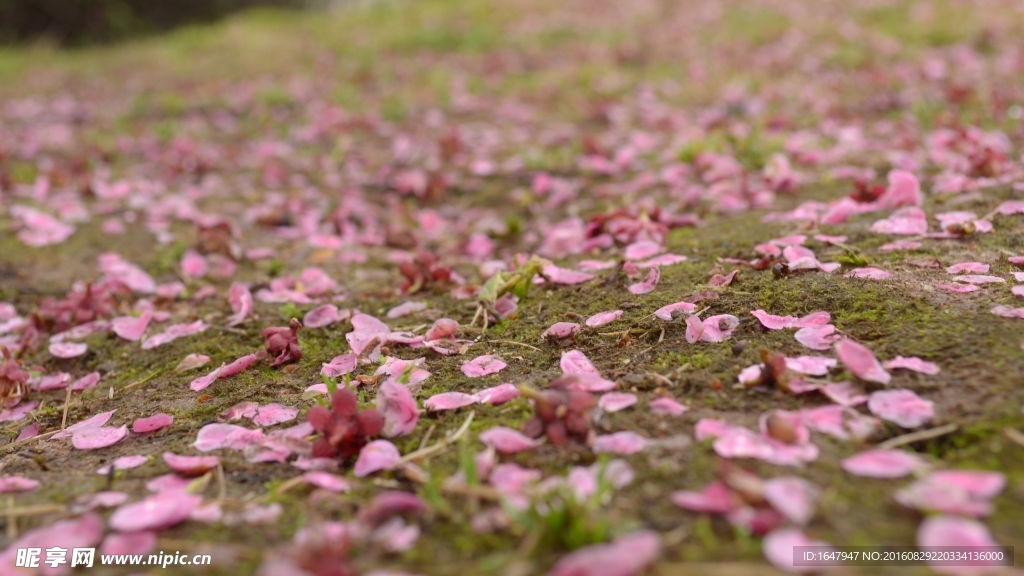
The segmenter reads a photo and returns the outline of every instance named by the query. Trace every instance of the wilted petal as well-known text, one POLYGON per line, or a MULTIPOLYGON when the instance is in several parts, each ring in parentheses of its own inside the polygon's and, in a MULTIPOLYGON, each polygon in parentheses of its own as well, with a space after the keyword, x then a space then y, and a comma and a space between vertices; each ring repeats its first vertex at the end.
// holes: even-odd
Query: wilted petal
POLYGON ((354 474, 358 477, 364 477, 378 471, 391 469, 400 460, 401 456, 397 448, 390 442, 386 440, 375 440, 363 447, 354 466, 354 474))
POLYGON ((642 295, 652 292, 656 287, 660 279, 660 268, 656 267, 652 267, 643 281, 630 285, 628 289, 631 294, 638 295, 642 295))
POLYGON ((504 453, 514 453, 534 448, 540 444, 539 441, 532 439, 513 429, 501 426, 495 426, 483 432, 478 437, 485 445, 494 447, 498 451, 504 453))
POLYGON ((820 568, 812 566, 794 566, 794 547, 815 546, 828 547, 827 543, 821 541, 813 540, 805 535, 802 529, 787 527, 775 529, 765 536, 762 542, 762 548, 766 559, 781 570, 789 572, 818 572, 820 568))
POLYGON ((866 381, 882 384, 888 384, 892 376, 884 369, 875 356, 868 348, 848 338, 841 340, 835 344, 835 351, 841 362, 857 377, 866 381))
POLYGON ((592 448, 595 453, 603 453, 632 454, 643 450, 648 440, 635 432, 629 431, 622 431, 605 435, 597 436, 594 440, 592 448))
POLYGON ((680 310, 687 314, 693 313, 696 309, 696 305, 688 302, 677 302, 662 307, 655 311, 654 315, 658 318, 664 321, 670 321, 673 319, 672 314, 674 310, 680 310))
POLYGON ((228 318, 228 326, 235 326, 242 323, 252 313, 254 306, 253 297, 248 287, 237 282, 233 282, 229 290, 229 301, 233 312, 232 316, 228 318))
POLYGON ((815 504, 820 495, 820 491, 812 484, 802 478, 789 476, 770 479, 764 483, 764 496, 768 503, 792 522, 799 525, 806 525, 813 515, 815 504))
POLYGON ((200 504, 202 500, 201 496, 189 494, 183 491, 170 490, 161 492, 137 502, 120 507, 110 516, 109 523, 111 528, 120 532, 137 532, 149 530, 161 530, 177 524, 187 519, 192 510, 200 504))
POLYGON ((204 355, 192 353, 186 356, 175 368, 175 372, 181 372, 191 370, 202 366, 209 362, 210 358, 204 355))
POLYGON ((559 339, 566 338, 580 330, 579 324, 568 322, 557 322, 551 326, 542 334, 542 338, 555 338, 559 339))
POLYGON ((432 411, 436 411, 457 409, 463 407, 477 403, 477 398, 471 395, 460 392, 447 392, 445 393, 437 394, 427 399, 423 405, 425 409, 432 411))
POLYGON ((905 428, 914 428, 922 425, 934 417, 934 410, 932 402, 924 400, 911 390, 901 389, 876 391, 869 397, 868 407, 871 412, 885 420, 893 422, 905 428))
POLYGON ((60 358, 72 358, 80 356, 86 353, 88 347, 86 343, 66 342, 59 342, 49 344, 49 351, 51 355, 60 358))
POLYGON ((495 374, 507 366, 500 358, 492 355, 482 355, 462 365, 462 372, 468 377, 480 377, 495 374))
POLYGON ((389 437, 400 436, 408 434, 414 429, 418 420, 418 407, 415 400, 409 390, 403 385, 389 379, 379 386, 375 407, 385 417, 385 423, 382 435, 389 437))
POLYGON ((319 328, 327 326, 340 321, 342 318, 337 307, 332 304, 326 304, 311 310, 304 315, 302 322, 303 326, 307 328, 319 328))
POLYGON ((845 459, 841 463, 842 468, 849 473, 857 476, 877 478, 898 478, 906 476, 928 464, 921 456, 904 450, 888 449, 877 449, 866 451, 845 459))
POLYGON ((589 327, 595 327, 604 325, 613 322, 623 315, 623 310, 615 310, 613 311, 600 312, 588 318, 584 323, 589 327))
POLYGON ((72 444, 76 449, 83 450, 93 450, 108 447, 125 439, 129 434, 128 430, 126 426, 122 426, 118 428, 101 426, 97 427, 88 428, 77 431, 72 435, 72 444))
POLYGON ((152 432, 171 425, 173 422, 173 417, 164 413, 158 413, 149 417, 136 419, 132 426, 132 431, 136 433, 145 433, 152 432))
POLYGON ((640 531, 620 536, 608 544, 597 544, 583 547, 563 556, 547 574, 547 576, 637 576, 657 561, 661 553, 661 536, 655 531, 640 531))
POLYGON ((519 396, 519 391, 517 387, 510 383, 504 383, 497 386, 481 390, 473 395, 476 402, 495 405, 507 402, 519 396))
POLYGON ((669 397, 662 397, 648 403, 652 412, 662 414, 677 416, 683 414, 688 408, 684 405, 669 397))
POLYGON ((899 369, 905 369, 914 371, 928 375, 934 375, 939 373, 940 369, 936 363, 929 362, 917 357, 907 357, 897 356, 897 357, 882 364, 882 367, 888 370, 899 369))
POLYGON ((283 406, 275 403, 258 406, 257 413, 253 418, 253 423, 260 427, 271 426, 293 420, 297 416, 298 412, 297 408, 283 406))

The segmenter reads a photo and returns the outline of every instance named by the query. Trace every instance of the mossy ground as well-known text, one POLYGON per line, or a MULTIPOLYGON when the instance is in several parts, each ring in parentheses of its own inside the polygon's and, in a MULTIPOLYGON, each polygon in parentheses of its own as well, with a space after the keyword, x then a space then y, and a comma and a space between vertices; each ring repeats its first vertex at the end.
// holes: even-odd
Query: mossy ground
MULTIPOLYGON (((788 331, 766 332, 746 311, 761 308, 777 315, 829 310, 838 329, 866 344, 881 357, 919 356, 943 368, 934 378, 897 371, 892 385, 917 391, 936 403, 937 422, 959 424, 957 432, 911 446, 946 467, 999 470, 1009 479, 986 523, 999 543, 1024 545, 1024 447, 1003 436, 1004 428, 1024 429, 1024 359, 1020 322, 988 315, 991 305, 1013 301, 984 290, 962 298, 935 291, 928 285, 946 273, 906 264, 907 253, 876 250, 886 239, 868 232, 869 217, 833 229, 873 263, 892 265, 893 280, 855 280, 814 272, 779 277, 742 268, 735 282, 706 304, 708 314, 732 313, 743 318, 732 339, 751 342, 737 354, 728 345, 686 344, 683 325, 663 323, 648 314, 704 286, 717 256, 746 256, 755 243, 801 231, 796 225, 761 224, 759 211, 730 216, 708 215, 701 227, 675 230, 666 245, 669 251, 688 256, 688 262, 665 268, 656 292, 632 297, 623 277, 577 287, 534 287, 516 315, 480 334, 470 354, 499 354, 509 365, 498 375, 469 380, 459 370, 462 358, 431 356, 431 377, 416 394, 419 400, 449 390, 471 392, 502 382, 543 381, 557 374, 560 349, 539 336, 551 323, 627 306, 630 313, 612 325, 582 331, 576 342, 607 378, 617 379, 645 402, 664 392, 691 407, 681 418, 656 417, 640 407, 606 416, 596 425, 600 431, 635 430, 653 439, 692 435, 694 423, 708 416, 754 427, 758 414, 769 408, 804 408, 826 404, 820 397, 734 389, 737 372, 756 361, 761 346, 790 355, 805 353, 788 331), (643 331, 632 336, 604 335, 629 329, 643 331)), ((524 13, 549 14, 538 2, 430 2, 413 5, 388 1, 323 17, 256 13, 210 28, 196 28, 122 47, 67 53, 44 49, 0 54, 0 95, 12 97, 91 85, 125 70, 151 88, 123 105, 131 110, 110 127, 117 131, 153 130, 170 139, 185 116, 226 106, 213 91, 181 97, 182 86, 299 67, 307 71, 335 59, 338 103, 356 111, 370 106, 397 123, 414 107, 445 104, 452 74, 468 70, 476 90, 548 102, 552 118, 585 122, 592 81, 614 72, 625 87, 678 75, 669 47, 653 46, 645 61, 586 56, 585 48, 630 49, 643 35, 623 34, 606 22, 586 33, 557 21, 516 34, 524 13), (506 66, 507 74, 472 77, 487 66, 506 66), (163 65, 160 73, 145 72, 154 62, 163 65)), ((214 366, 260 348, 259 330, 308 309, 258 304, 255 317, 235 330, 215 329, 146 352, 113 336, 91 337, 87 356, 71 360, 51 359, 44 351, 27 359, 51 370, 105 373, 100 386, 72 399, 68 423, 114 408, 120 424, 161 410, 175 416, 175 426, 148 436, 135 436, 100 453, 80 452, 61 442, 40 441, 4 455, 3 472, 42 478, 42 489, 12 498, 16 506, 67 502, 79 494, 108 488, 143 495, 147 481, 167 471, 158 455, 166 451, 188 454, 197 430, 240 401, 307 406, 301 391, 319 380, 320 364, 345 351, 347 324, 300 332, 304 358, 291 373, 263 366, 215 383, 199 401, 186 384, 197 375, 172 371, 188 352, 204 353, 214 366), (120 455, 151 454, 154 463, 105 478, 94 471, 120 455)), ((618 529, 645 525, 674 535, 658 574, 765 573, 759 540, 737 532, 720 520, 681 511, 667 500, 673 490, 702 488, 718 473, 718 458, 705 442, 676 450, 660 448, 627 458, 638 478, 601 511, 618 529)), ((246 463, 240 453, 224 453, 227 495, 236 500, 259 498, 284 505, 282 517, 269 526, 204 527, 191 523, 161 533, 162 549, 213 550, 213 574, 251 574, 266 548, 283 542, 312 518, 347 519, 377 486, 364 480, 350 493, 312 504, 301 486, 278 496, 275 489, 297 473, 288 466, 246 463)), ((113 240, 93 224, 84 225, 68 242, 46 249, 25 248, 7 230, 0 234, 0 298, 28 308, 45 295, 63 293, 72 281, 92 278, 97 255, 114 250, 162 280, 175 280, 174 266, 187 242, 159 247, 140 226, 113 240)), ((431 503, 419 545, 405 554, 366 561, 428 574, 536 574, 555 561, 557 551, 525 556, 516 552, 525 535, 514 531, 480 534, 467 522, 474 503, 464 497, 430 497, 424 487, 398 477, 383 484, 421 492, 431 503)), ((822 457, 798 472, 825 490, 809 532, 840 545, 912 544, 920 516, 895 504, 891 493, 908 481, 853 479, 837 463, 863 448, 817 435, 822 457)), ((353 269, 300 251, 240 269, 240 280, 261 283, 302 261, 321 264, 355 296, 344 304, 378 316, 399 301, 396 275, 357 277, 353 269)), ((940 3, 942 26, 899 25, 909 8, 905 2, 857 12, 863 24, 900 38, 906 51, 969 38, 978 28, 957 3, 940 3)), ((1024 252, 1024 222, 1000 218, 996 233, 928 243, 912 257, 937 259, 943 266, 966 260, 996 261, 994 275, 1011 272, 999 254, 1024 252)), ((788 25, 783 15, 731 8, 722 28, 703 42, 760 45, 777 37, 788 25)), ((476 433, 495 425, 518 426, 531 415, 525 399, 504 406, 472 406, 471 447, 477 449, 476 433)), ((595 461, 593 455, 544 447, 509 459, 553 473, 595 461)), ((395 442, 404 454, 418 447, 429 427, 435 440, 458 427, 469 413, 425 414, 415 435, 395 442)), ((530 155, 531 168, 572 171, 575 145, 530 155)), ((426 297, 432 311, 468 324, 475 310, 445 294, 426 297)), ((44 431, 60 427, 64 393, 48 393, 34 415, 44 431)), ((501 198, 520 182, 487 179, 457 201, 468 206, 484 197, 501 198)), ((217 324, 226 315, 223 301, 181 305, 176 311, 217 324)), ((460 467, 457 448, 429 460, 428 473, 445 478, 460 467)), ((294 104, 269 79, 262 89, 265 115, 294 104)), ((871 66, 856 46, 840 46, 834 56, 837 67, 871 66)), ((786 204, 843 195, 844 189, 801 188, 786 204)), ((1010 192, 1002 189, 962 208, 985 213, 1010 192)), ((239 138, 261 134, 260 109, 246 121, 239 138)), ((788 469, 744 461, 745 466, 767 477, 788 473, 788 469)), ((7 171, 21 182, 34 180, 33 166, 12 164, 7 171)), ((428 313, 397 321, 399 329, 428 325, 433 317, 428 313)), ((843 256, 842 248, 815 246, 822 262, 843 256)), ((679 100, 699 102, 710 95, 683 86, 679 100)), ((0 435, 10 441, 25 422, 0 426, 0 435)), ((641 32, 656 26, 638 17, 628 29, 641 32)), ((19 519, 21 531, 53 518, 19 519)), ((420 352, 395 347, 393 354, 414 359, 420 352)), ((528 219, 524 206, 509 206, 509 214, 528 219)), ((887 573, 914 574, 922 570, 899 568, 887 573)), ((588 210, 604 208, 596 199, 588 210)))

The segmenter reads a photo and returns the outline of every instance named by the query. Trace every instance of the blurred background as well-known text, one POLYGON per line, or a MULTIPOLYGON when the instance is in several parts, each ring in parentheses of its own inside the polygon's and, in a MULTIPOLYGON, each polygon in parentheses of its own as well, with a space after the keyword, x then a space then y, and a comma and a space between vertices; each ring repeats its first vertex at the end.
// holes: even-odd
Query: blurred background
POLYGON ((107 43, 128 38, 167 31, 181 25, 211 22, 242 10, 268 7, 290 9, 320 6, 331 3, 331 0, 0 0, 0 45, 11 45, 41 42, 68 47, 107 43))

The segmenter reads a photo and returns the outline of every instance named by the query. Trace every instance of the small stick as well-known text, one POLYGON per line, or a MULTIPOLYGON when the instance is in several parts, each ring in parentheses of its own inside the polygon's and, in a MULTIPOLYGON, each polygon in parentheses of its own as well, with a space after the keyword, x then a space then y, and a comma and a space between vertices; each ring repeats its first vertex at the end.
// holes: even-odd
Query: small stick
POLYGON ((1003 432, 1006 437, 1020 446, 1024 447, 1024 434, 1017 430, 1016 429, 1007 427, 1003 429, 1003 432))
POLYGON ((525 347, 534 350, 538 352, 542 352, 542 350, 534 346, 527 344, 513 341, 509 340, 502 340, 488 340, 484 343, 498 343, 515 345, 525 347))
POLYGON ((9 512, 14 510, 14 503, 13 496, 8 496, 7 501, 6 533, 9 540, 13 542, 17 537, 18 533, 16 517, 9 512))
POLYGON ((955 431, 960 427, 956 424, 951 423, 940 427, 930 429, 898 436, 881 443, 877 447, 880 449, 889 449, 925 440, 937 438, 955 431))
POLYGON ((429 440, 436 427, 436 424, 431 424, 427 431, 424 435, 418 447, 420 450, 424 448, 429 440))
POLYGON ((448 435, 442 440, 429 447, 417 450, 401 458, 395 465, 398 466, 416 460, 425 458, 443 450, 459 439, 468 429, 476 413, 471 411, 468 417, 458 430, 448 435))
POLYGON ((218 464, 217 469, 218 495, 218 499, 223 502, 226 498, 226 484, 224 476, 223 468, 222 464, 218 464))
POLYGON ((18 508, 8 507, 5 513, 9 522, 14 518, 21 517, 36 516, 49 514, 59 512, 63 512, 67 509, 64 505, 54 504, 44 504, 42 505, 29 506, 18 508))
POLYGON ((127 391, 134 388, 139 386, 147 382, 153 378, 158 372, 158 370, 155 370, 146 376, 141 379, 129 384, 122 389, 122 391, 127 391))
POLYGON ((63 412, 61 430, 64 430, 66 427, 67 419, 72 392, 72 388, 70 383, 67 388, 67 392, 63 412))
POLYGON ((49 438, 62 431, 60 430, 56 430, 19 441, 0 446, 0 453, 4 453, 12 449, 17 448, 35 441, 37 440, 49 438))

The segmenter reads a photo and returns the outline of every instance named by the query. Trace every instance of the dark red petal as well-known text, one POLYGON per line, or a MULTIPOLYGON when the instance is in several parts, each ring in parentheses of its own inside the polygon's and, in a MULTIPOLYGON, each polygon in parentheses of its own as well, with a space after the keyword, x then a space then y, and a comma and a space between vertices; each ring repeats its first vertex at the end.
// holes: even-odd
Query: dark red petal
POLYGON ((351 417, 357 412, 358 406, 358 401, 356 395, 352 390, 343 387, 336 390, 332 398, 332 404, 333 410, 337 416, 351 417))
POLYGON ((364 435, 368 437, 378 435, 383 429, 385 422, 384 416, 375 409, 367 409, 358 414, 356 418, 364 435))
POLYGON ((331 424, 332 416, 329 410, 321 406, 312 406, 307 413, 307 419, 312 426, 318 431, 322 433, 326 433, 331 424))

